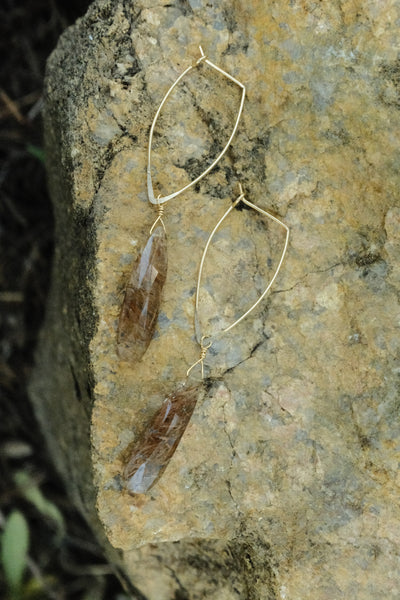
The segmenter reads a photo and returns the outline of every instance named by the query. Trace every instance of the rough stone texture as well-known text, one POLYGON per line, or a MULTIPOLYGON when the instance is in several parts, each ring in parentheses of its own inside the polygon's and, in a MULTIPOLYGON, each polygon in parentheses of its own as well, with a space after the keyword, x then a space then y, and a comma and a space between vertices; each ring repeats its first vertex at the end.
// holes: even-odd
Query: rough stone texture
MULTIPOLYGON (((85 18, 63 36, 48 65, 46 121, 50 184, 55 206, 58 242, 48 316, 40 346, 32 396, 56 461, 75 498, 100 534, 103 529, 112 545, 122 550, 122 565, 149 600, 169 600, 173 598, 319 600, 398 598, 400 585, 399 434, 399 280, 400 270, 399 135, 400 121, 399 2, 367 0, 264 2, 161 2, 95 1, 85 18), (161 480, 140 505, 120 488, 122 454, 199 355, 193 336, 194 283, 200 255, 209 231, 237 193, 239 178, 252 202, 274 211, 292 228, 288 256, 272 293, 258 311, 212 345, 205 363, 214 382, 203 402, 199 403, 180 445, 161 480), (195 188, 168 203, 164 219, 168 235, 169 271, 157 332, 139 368, 118 361, 115 339, 124 281, 156 215, 146 201, 146 154, 148 133, 155 111, 171 82, 197 55, 200 42, 211 60, 247 84, 247 100, 238 133, 221 165, 195 188)), ((155 193, 170 193, 195 177, 221 148, 240 96, 236 87, 202 68, 193 73, 164 109, 154 147, 155 193)), ((205 329, 222 327, 255 300, 280 250, 281 231, 248 211, 236 211, 216 237, 209 259, 203 300, 205 329)))

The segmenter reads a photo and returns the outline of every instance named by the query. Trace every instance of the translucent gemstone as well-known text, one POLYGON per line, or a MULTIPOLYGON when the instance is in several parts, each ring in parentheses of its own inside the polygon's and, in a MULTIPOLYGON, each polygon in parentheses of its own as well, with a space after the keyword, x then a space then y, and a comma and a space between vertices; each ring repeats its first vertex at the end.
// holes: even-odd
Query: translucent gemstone
POLYGON ((146 493, 156 482, 163 473, 175 451, 192 415, 198 398, 203 386, 194 386, 196 387, 184 388, 167 397, 139 439, 129 451, 129 456, 123 472, 127 490, 133 494, 139 494, 146 493))
POLYGON ((157 226, 150 236, 143 251, 134 264, 121 309, 119 320, 117 339, 117 351, 121 359, 128 361, 139 361, 146 351, 154 334, 161 302, 162 290, 166 279, 167 269, 167 247, 165 231, 162 226, 157 226))

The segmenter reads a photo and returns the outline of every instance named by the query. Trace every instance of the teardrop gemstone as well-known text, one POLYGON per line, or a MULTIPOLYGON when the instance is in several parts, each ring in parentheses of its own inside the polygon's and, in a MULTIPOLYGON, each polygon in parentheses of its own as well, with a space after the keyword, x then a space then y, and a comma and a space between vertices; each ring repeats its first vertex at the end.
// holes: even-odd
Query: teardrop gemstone
POLYGON ((163 226, 157 226, 150 236, 142 252, 137 259, 133 267, 130 279, 127 286, 120 313, 117 337, 117 353, 122 360, 135 362, 140 360, 146 351, 154 334, 160 307, 162 291, 166 279, 167 269, 167 245, 166 236, 163 226))
POLYGON ((142 494, 147 492, 158 480, 166 468, 177 447, 194 411, 200 392, 205 388, 201 385, 180 390, 168 396, 149 424, 142 435, 129 451, 129 457, 123 471, 123 476, 127 490, 132 494, 142 494))

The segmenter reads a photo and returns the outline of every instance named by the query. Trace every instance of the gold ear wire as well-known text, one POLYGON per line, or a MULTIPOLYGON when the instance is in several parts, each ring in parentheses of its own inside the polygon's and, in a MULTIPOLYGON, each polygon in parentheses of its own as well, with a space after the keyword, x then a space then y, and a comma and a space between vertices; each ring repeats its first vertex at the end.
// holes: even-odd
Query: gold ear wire
POLYGON ((238 127, 244 103, 246 90, 244 85, 232 76, 210 61, 204 53, 202 47, 199 46, 201 56, 196 62, 185 69, 168 90, 163 99, 156 113, 151 126, 149 137, 148 153, 147 176, 148 199, 153 204, 162 204, 177 196, 194 185, 210 172, 222 158, 230 145, 238 127), (188 184, 177 191, 163 197, 154 198, 154 193, 151 172, 151 154, 154 129, 161 111, 165 103, 172 92, 184 77, 192 70, 203 63, 209 66, 240 87, 242 92, 239 108, 234 126, 230 136, 224 148, 216 158, 201 174, 188 184))
MULTIPOLYGON (((169 89, 162 100, 153 120, 149 135, 147 176, 148 200, 157 208, 157 215, 150 229, 150 236, 142 252, 138 257, 132 270, 121 308, 117 336, 117 350, 120 357, 124 360, 140 360, 145 352, 153 336, 160 307, 161 295, 166 278, 167 265, 166 236, 166 229, 163 218, 165 203, 178 195, 199 181, 219 162, 226 152, 236 132, 244 104, 245 94, 245 86, 210 61, 200 45, 200 57, 181 74, 169 89), (181 189, 167 196, 154 198, 154 193, 151 174, 151 154, 154 129, 161 110, 171 93, 187 73, 203 63, 208 65, 239 86, 242 90, 241 100, 236 120, 228 141, 221 152, 207 168, 197 178, 181 189)), ((205 354, 200 361, 202 366, 205 354)))
MULTIPOLYGON (((212 231, 205 246, 200 263, 196 289, 195 306, 195 322, 196 334, 198 339, 202 339, 206 336, 201 335, 200 330, 198 311, 199 311, 199 301, 201 282, 204 264, 208 249, 213 238, 217 230, 233 209, 241 202, 277 223, 285 229, 286 233, 285 241, 281 256, 274 274, 268 285, 263 292, 252 306, 235 321, 230 325, 221 331, 220 334, 226 333, 235 327, 253 311, 263 299, 271 288, 277 277, 281 267, 287 250, 289 238, 289 228, 279 219, 270 213, 264 210, 247 200, 243 191, 242 185, 239 182, 239 195, 236 199, 220 219, 212 231)), ((214 336, 207 336, 208 340, 214 336)))

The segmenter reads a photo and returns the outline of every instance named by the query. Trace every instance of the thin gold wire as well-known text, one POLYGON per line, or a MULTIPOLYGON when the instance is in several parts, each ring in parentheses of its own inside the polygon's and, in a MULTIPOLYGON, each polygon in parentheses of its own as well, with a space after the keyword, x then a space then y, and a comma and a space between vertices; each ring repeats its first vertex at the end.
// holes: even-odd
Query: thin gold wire
POLYGON ((201 366, 201 375, 203 380, 204 378, 204 361, 208 351, 212 344, 212 342, 207 343, 209 344, 204 345, 203 341, 204 342, 205 337, 204 335, 201 339, 200 344, 200 356, 198 360, 191 365, 187 371, 186 376, 188 377, 193 368, 197 366, 199 363, 201 366))
POLYGON ((156 113, 151 126, 149 137, 148 153, 147 176, 147 185, 149 201, 153 204, 162 204, 177 196, 194 185, 210 172, 223 157, 228 149, 237 130, 244 104, 246 90, 244 85, 235 78, 210 61, 204 53, 202 47, 199 46, 201 56, 191 65, 185 69, 168 90, 163 99, 156 113), (228 141, 221 152, 211 164, 195 179, 177 191, 163 197, 154 198, 154 193, 151 172, 151 156, 153 136, 154 130, 160 113, 165 103, 172 92, 175 88, 186 75, 202 63, 205 63, 237 85, 241 88, 242 92, 238 114, 232 131, 228 141))
MULTIPOLYGON (((151 228, 149 234, 151 235, 153 232, 158 222, 160 222, 163 228, 165 233, 166 233, 166 228, 162 216, 163 218, 164 210, 164 205, 158 202, 157 205, 157 213, 158 215, 151 228)), ((157 201, 159 198, 158 196, 157 201)))
POLYGON ((200 346, 203 347, 204 343, 204 339, 208 339, 211 346, 213 336, 200 335, 200 325, 198 313, 199 309, 199 301, 202 273, 205 260, 209 246, 216 232, 222 223, 234 208, 241 202, 245 203, 246 205, 269 218, 283 227, 286 232, 285 242, 281 256, 274 274, 268 285, 263 292, 252 306, 235 321, 230 325, 217 334, 221 335, 231 330, 249 315, 258 305, 263 299, 271 288, 277 277, 280 270, 287 250, 289 238, 289 229, 287 225, 270 213, 264 210, 247 200, 243 191, 242 185, 239 182, 239 196, 232 204, 229 209, 225 212, 212 231, 208 239, 203 252, 199 268, 197 283, 195 303, 195 325, 197 338, 201 338, 200 346))

